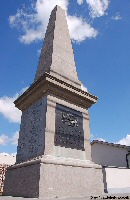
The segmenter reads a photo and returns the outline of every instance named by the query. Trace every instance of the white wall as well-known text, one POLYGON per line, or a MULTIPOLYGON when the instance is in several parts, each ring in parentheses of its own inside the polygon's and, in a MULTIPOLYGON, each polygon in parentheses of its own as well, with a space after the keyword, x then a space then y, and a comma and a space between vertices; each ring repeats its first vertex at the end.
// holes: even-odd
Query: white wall
POLYGON ((16 156, 6 155, 0 155, 0 165, 4 164, 8 165, 12 165, 15 164, 16 160, 16 156))
POLYGON ((125 169, 121 168, 104 168, 103 171, 105 185, 105 189, 106 188, 108 193, 130 193, 130 169, 124 168, 125 169))
POLYGON ((118 147, 114 146, 101 143, 93 143, 91 146, 91 150, 92 160, 93 162, 99 164, 103 166, 107 165, 108 166, 126 167, 127 167, 126 156, 127 152, 128 153, 127 149, 122 147, 118 147))

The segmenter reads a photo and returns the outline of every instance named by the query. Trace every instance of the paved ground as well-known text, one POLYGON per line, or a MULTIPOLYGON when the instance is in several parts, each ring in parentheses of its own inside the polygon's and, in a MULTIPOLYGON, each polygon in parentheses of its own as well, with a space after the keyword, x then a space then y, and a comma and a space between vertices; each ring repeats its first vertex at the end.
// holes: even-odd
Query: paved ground
POLYGON ((78 197, 68 198, 62 198, 46 199, 30 198, 17 197, 13 197, 7 196, 9 197, 1 196, 0 195, 0 200, 94 200, 109 199, 116 199, 114 200, 118 199, 123 200, 123 199, 128 200, 126 199, 130 200, 130 194, 117 194, 115 195, 111 194, 113 195, 109 194, 110 195, 106 194, 105 195, 97 196, 96 195, 94 196, 78 197))
POLYGON ((39 200, 36 198, 29 198, 17 197, 13 197, 7 196, 9 197, 0 196, 0 200, 39 200))

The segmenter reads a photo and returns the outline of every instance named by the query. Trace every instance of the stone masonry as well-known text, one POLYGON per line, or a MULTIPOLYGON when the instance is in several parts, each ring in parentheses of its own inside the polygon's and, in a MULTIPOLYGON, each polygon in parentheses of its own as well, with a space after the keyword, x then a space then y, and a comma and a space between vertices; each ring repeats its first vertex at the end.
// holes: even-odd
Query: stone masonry
POLYGON ((27 160, 38 156, 43 155, 45 146, 44 141, 45 143, 45 135, 42 133, 45 133, 45 129, 46 113, 46 96, 44 96, 44 97, 36 102, 27 109, 23 111, 22 118, 21 117, 20 136, 18 141, 17 154, 16 159, 17 163, 22 162, 27 160))
POLYGON ((102 166, 95 164, 91 161, 90 131, 89 122, 89 116, 88 109, 97 101, 97 97, 85 91, 81 90, 81 83, 78 79, 74 59, 73 51, 64 10, 57 5, 52 11, 47 29, 38 67, 34 82, 15 102, 15 106, 22 111, 22 116, 18 144, 16 164, 8 168, 5 180, 4 195, 22 197, 45 199, 64 198, 71 198, 91 195, 92 194, 102 194, 104 190, 103 183, 102 166))
POLYGON ((81 83, 78 79, 77 71, 75 66, 74 55, 70 38, 69 33, 68 27, 66 22, 65 13, 58 5, 57 7, 55 7, 51 14, 48 25, 47 30, 45 35, 44 44, 42 49, 38 67, 35 78, 35 81, 39 79, 45 72, 47 72, 54 76, 63 80, 77 87, 81 88, 81 83))

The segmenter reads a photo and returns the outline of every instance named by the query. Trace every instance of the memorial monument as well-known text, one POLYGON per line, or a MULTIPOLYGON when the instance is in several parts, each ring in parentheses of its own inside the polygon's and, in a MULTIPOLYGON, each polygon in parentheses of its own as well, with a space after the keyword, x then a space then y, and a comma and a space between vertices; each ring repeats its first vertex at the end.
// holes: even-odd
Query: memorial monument
POLYGON ((88 108, 97 101, 97 97, 85 91, 81 90, 81 83, 78 79, 74 59, 73 51, 64 10, 57 5, 53 10, 50 17, 40 58, 39 64, 33 84, 15 101, 15 106, 22 111, 21 123, 18 142, 16 164, 8 168, 5 180, 4 195, 11 196, 38 198, 43 199, 86 196, 94 194, 99 194, 103 193, 103 181, 102 168, 100 165, 94 164, 91 160, 90 133, 88 108))

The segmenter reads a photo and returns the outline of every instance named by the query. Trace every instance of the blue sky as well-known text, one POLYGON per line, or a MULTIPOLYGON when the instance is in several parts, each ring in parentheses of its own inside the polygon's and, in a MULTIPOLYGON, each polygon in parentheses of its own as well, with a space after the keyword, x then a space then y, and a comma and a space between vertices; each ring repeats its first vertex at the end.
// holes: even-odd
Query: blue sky
POLYGON ((130 73, 130 1, 128 0, 123 1, 121 0, 66 0, 30 0, 26 1, 8 0, 0 0, 0 7, 1 10, 0 15, 0 76, 0 153, 4 152, 9 153, 15 153, 17 148, 17 141, 20 124, 20 120, 21 112, 16 109, 13 104, 13 101, 33 82, 38 63, 40 50, 42 46, 45 32, 51 9, 57 4, 66 9, 68 24, 71 37, 73 41, 73 45, 75 56, 76 67, 79 78, 90 93, 91 93, 99 97, 98 102, 89 109, 90 115, 90 128, 92 139, 103 139, 109 142, 117 142, 123 144, 130 145, 130 73))

